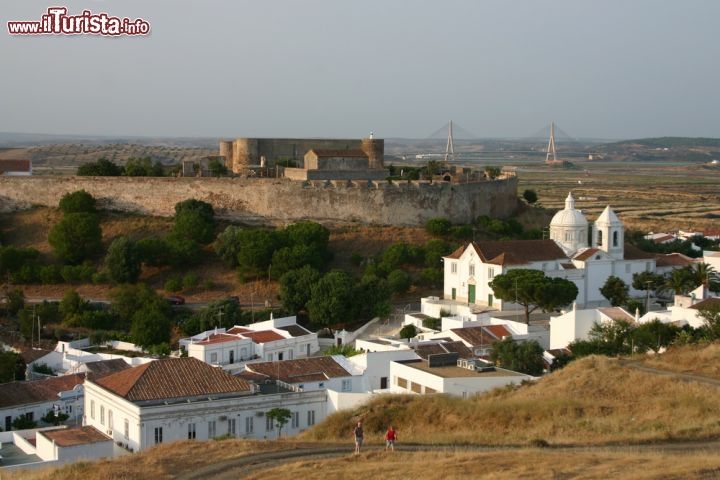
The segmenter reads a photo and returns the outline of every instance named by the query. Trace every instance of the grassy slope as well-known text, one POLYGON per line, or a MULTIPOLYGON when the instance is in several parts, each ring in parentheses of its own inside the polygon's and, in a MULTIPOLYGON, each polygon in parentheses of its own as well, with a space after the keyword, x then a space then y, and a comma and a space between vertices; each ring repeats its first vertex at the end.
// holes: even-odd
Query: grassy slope
MULTIPOLYGON (((720 398, 717 387, 691 382, 683 382, 669 376, 645 374, 629 366, 621 366, 615 358, 591 357, 573 363, 533 384, 513 389, 502 389, 468 400, 440 396, 381 396, 362 408, 332 415, 322 423, 292 440, 250 442, 235 440, 167 444, 130 457, 96 463, 83 463, 41 472, 4 475, 7 479, 41 480, 173 478, 177 473, 251 452, 277 448, 290 449, 313 442, 340 442, 351 450, 350 429, 358 417, 365 420, 367 444, 363 455, 321 460, 317 459, 297 460, 245 478, 282 479, 291 476, 308 480, 342 478, 387 471, 386 478, 535 478, 539 474, 544 478, 711 478, 720 471, 720 457, 693 447, 666 452, 634 449, 628 446, 572 450, 571 456, 562 450, 531 448, 546 442, 550 447, 570 444, 593 446, 716 438, 720 435, 720 398), (448 444, 460 447, 454 452, 396 452, 392 456, 382 451, 382 433, 390 422, 398 428, 400 444, 448 444), (494 445, 515 447, 469 453, 461 445, 494 445)), ((720 359, 720 344, 701 347, 684 347, 664 354, 661 362, 677 371, 694 371, 692 357, 715 363, 720 359)))

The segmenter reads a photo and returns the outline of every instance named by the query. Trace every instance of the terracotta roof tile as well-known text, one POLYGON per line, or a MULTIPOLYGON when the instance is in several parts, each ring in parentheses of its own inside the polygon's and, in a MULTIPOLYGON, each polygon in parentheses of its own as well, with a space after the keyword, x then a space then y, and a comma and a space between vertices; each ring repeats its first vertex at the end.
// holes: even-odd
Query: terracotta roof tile
POLYGON ((252 372, 265 375, 270 378, 275 379, 279 376, 281 381, 288 383, 299 383, 305 381, 315 381, 338 377, 348 377, 352 375, 330 356, 318 356, 292 360, 287 360, 275 362, 262 362, 246 364, 246 370, 252 372))
POLYGON ((105 360, 92 362, 88 362, 85 364, 88 374, 88 378, 95 379, 131 368, 129 364, 122 359, 112 359, 110 360, 105 360))
POLYGON ((489 263, 499 265, 516 265, 529 263, 535 261, 543 261, 567 259, 566 255, 556 242, 548 239, 549 240, 518 240, 496 241, 486 241, 474 242, 475 249, 484 263, 489 263))
POLYGON ((237 335, 222 333, 217 334, 212 334, 207 337, 203 340, 193 343, 201 345, 207 345, 228 342, 241 340, 243 338, 237 335))
POLYGON ((0 174, 7 172, 31 172, 31 160, 0 160, 0 174))
POLYGON ((632 244, 626 243, 624 246, 624 260, 632 260, 653 259, 654 255, 650 253, 645 252, 641 250, 632 244))
POLYGON ((72 390, 77 385, 84 384, 85 374, 73 374, 47 378, 41 380, 5 383, 0 385, 0 408, 5 408, 17 405, 57 400, 59 392, 72 390))
POLYGON ((239 326, 235 326, 226 331, 227 334, 240 334, 248 332, 250 332, 253 330, 243 327, 239 326))
POLYGON ((283 327, 279 327, 278 329, 286 331, 293 337, 298 337, 308 335, 313 333, 301 326, 294 324, 296 325, 291 325, 283 327))
POLYGON ((268 330, 266 331, 248 332, 243 334, 244 337, 250 338, 253 342, 258 344, 271 342, 286 339, 278 333, 273 331, 268 330))
POLYGON ((700 301, 688 308, 690 308, 698 310, 710 308, 720 308, 720 297, 712 297, 700 301))
POLYGON ((44 436, 56 444, 61 447, 66 447, 82 445, 100 442, 112 442, 112 439, 103 434, 95 428, 91 426, 85 426, 62 429, 41 431, 37 433, 44 436))
POLYGON ((496 337, 494 333, 488 330, 487 327, 467 327, 463 328, 452 329, 450 330, 463 340, 473 346, 488 345, 501 338, 496 337))
POLYGON ((591 257, 595 254, 603 251, 597 248, 588 248, 583 250, 574 257, 575 260, 581 261, 585 261, 591 257))
POLYGON ((178 358, 171 358, 158 360, 98 379, 94 383, 132 402, 178 398, 183 397, 194 397, 217 394, 250 392, 251 387, 247 382, 192 357, 178 358))
POLYGON ((680 267, 690 265, 696 261, 685 255, 678 253, 671 253, 669 254, 656 254, 655 258, 657 267, 668 267, 675 266, 680 267))

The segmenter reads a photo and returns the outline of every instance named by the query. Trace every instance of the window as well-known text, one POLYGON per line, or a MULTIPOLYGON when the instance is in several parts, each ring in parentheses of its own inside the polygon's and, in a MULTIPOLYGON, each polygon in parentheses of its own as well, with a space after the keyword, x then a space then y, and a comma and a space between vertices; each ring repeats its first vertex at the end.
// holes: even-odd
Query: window
POLYGON ((163 442, 163 428, 161 427, 155 427, 154 432, 154 436, 155 444, 159 444, 163 442))
POLYGON ((319 382, 318 387, 320 388, 324 388, 324 382, 319 382))
POLYGON ((271 353, 269 353, 267 357, 267 361, 273 361, 273 354, 271 353))
POLYGON ((95 419, 95 404, 94 400, 91 400, 90 405, 90 413, 91 419, 95 419))
POLYGON ((129 421, 130 420, 126 419, 124 421, 124 434, 125 438, 128 438, 129 436, 129 421))
POLYGON ((451 262, 451 273, 453 274, 457 274, 457 262, 451 262))
POLYGON ((493 279, 495 275, 493 267, 489 267, 488 270, 488 277, 489 279, 493 279))
POLYGON ((598 242, 598 246, 602 246, 603 244, 603 234, 602 230, 598 230, 598 236, 597 234, 598 242))
POLYGON ((188 426, 188 439, 195 439, 196 437, 196 424, 194 423, 189 423, 188 426))
POLYGON ((233 437, 237 436, 236 429, 236 419, 234 418, 229 418, 228 421, 228 435, 233 436, 233 437))
POLYGON ((310 426, 314 425, 315 423, 315 411, 313 410, 311 410, 307 412, 307 425, 310 426))
POLYGON ((341 386, 342 391, 347 392, 351 391, 352 389, 351 380, 349 379, 343 379, 342 382, 342 388, 341 386))
POLYGON ((291 421, 291 428, 299 428, 299 412, 292 412, 291 421))
POLYGON ((208 438, 211 439, 216 437, 216 421, 212 420, 214 421, 208 421, 208 438))
POLYGON ((105 411, 104 406, 101 405, 100 410, 100 421, 101 425, 105 425, 105 411))
POLYGON ((617 247, 619 243, 619 235, 617 231, 616 231, 614 232, 613 233, 613 247, 617 247))
POLYGON ((210 363, 217 363, 217 353, 211 353, 210 358, 210 363))
POLYGON ((273 431, 274 429, 274 423, 273 418, 269 417, 266 416, 266 431, 273 431))
POLYGON ((475 274, 475 266, 474 264, 470 264, 469 269, 469 274, 470 276, 474 276, 475 274))
POLYGON ((254 418, 252 417, 246 417, 245 422, 245 431, 246 435, 248 435, 253 434, 254 430, 254 418))
POLYGON ((113 414, 112 410, 108 410, 108 427, 111 431, 113 428, 113 414))
POLYGON ((283 359, 283 352, 279 352, 278 355, 278 361, 282 361, 283 359))
POLYGON ((388 377, 381 377, 380 380, 380 389, 387 389, 388 387, 388 377))
POLYGON ((625 265, 625 273, 628 273, 628 275, 631 271, 631 263, 630 265, 629 263, 625 265))

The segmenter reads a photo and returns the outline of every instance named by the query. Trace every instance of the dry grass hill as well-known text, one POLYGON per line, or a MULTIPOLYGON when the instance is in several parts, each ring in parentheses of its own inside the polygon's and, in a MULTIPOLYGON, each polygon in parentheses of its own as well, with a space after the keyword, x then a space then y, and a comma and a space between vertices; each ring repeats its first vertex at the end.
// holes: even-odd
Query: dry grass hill
POLYGON ((3 479, 52 480, 219 478, 281 479, 290 477, 323 480, 378 476, 391 479, 506 479, 529 478, 575 479, 658 479, 719 478, 720 458, 716 453, 720 434, 720 373, 715 366, 720 359, 720 345, 675 348, 655 358, 636 358, 631 361, 601 357, 584 358, 531 384, 499 390, 468 399, 439 396, 383 396, 356 410, 337 413, 296 438, 253 442, 230 439, 205 442, 182 442, 160 446, 132 456, 41 471, 6 474, 3 479), (352 454, 351 427, 359 417, 365 421, 367 444, 359 457, 352 454), (390 422, 399 430, 397 452, 383 452, 382 434, 390 422), (281 451, 278 458, 267 460, 268 451, 281 451), (649 372, 638 368, 641 363, 659 370, 649 372), (672 376, 677 375, 696 375, 695 380, 672 376))

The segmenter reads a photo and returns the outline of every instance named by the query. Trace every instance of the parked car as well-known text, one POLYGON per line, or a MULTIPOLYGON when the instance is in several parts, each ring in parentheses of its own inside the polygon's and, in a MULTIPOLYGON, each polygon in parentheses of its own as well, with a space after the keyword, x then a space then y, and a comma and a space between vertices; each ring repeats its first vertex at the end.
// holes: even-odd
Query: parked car
POLYGON ((172 295, 165 298, 171 305, 181 305, 185 304, 185 300, 184 297, 176 295, 172 295))

